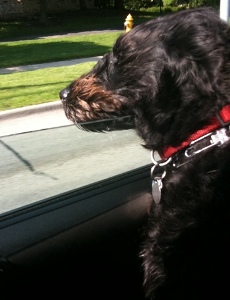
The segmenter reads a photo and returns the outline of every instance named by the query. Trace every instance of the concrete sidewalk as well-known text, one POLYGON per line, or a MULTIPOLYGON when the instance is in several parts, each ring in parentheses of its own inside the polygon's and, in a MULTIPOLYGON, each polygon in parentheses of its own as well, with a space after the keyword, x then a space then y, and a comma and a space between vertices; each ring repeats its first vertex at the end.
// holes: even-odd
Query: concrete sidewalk
MULTIPOLYGON (((27 106, 22 108, 12 109, 5 111, 0 112, 0 137, 16 134, 34 131, 63 126, 66 126, 72 124, 66 117, 60 100, 56 101, 43 104, 27 106)), ((72 65, 90 61, 98 61, 101 56, 96 56, 98 57, 94 57, 63 61, 41 64, 22 66, 13 67, 4 69, 0 69, 0 74, 6 74, 18 72, 29 71, 44 68, 51 68, 72 65)))
POLYGON ((97 56, 95 57, 83 58, 71 60, 54 62, 37 64, 30 65, 20 66, 5 68, 0 68, 0 74, 8 74, 17 72, 30 71, 47 68, 51 68, 58 67, 75 65, 81 63, 92 61, 98 61, 101 57, 102 56, 97 56))

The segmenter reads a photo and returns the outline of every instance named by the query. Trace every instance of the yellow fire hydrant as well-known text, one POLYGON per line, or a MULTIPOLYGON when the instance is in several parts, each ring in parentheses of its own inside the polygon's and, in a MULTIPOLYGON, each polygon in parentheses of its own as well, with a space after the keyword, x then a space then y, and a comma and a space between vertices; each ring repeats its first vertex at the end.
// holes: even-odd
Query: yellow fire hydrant
POLYGON ((124 25, 125 27, 126 32, 128 32, 132 29, 133 25, 133 16, 132 18, 131 14, 130 14, 126 17, 124 25))

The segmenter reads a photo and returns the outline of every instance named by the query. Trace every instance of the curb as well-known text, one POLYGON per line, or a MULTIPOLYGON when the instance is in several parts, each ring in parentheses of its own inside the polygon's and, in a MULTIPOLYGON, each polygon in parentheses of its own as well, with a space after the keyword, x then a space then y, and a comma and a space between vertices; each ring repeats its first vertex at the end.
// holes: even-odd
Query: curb
POLYGON ((19 72, 32 71, 40 69, 49 68, 61 67, 66 66, 70 66, 86 62, 93 62, 93 61, 97 62, 102 56, 96 56, 94 57, 82 58, 64 61, 53 62, 37 64, 21 66, 12 67, 4 68, 0 68, 0 74, 9 74, 19 72))
MULTIPOLYGON (((10 118, 18 118, 27 116, 38 113, 42 113, 44 112, 58 110, 63 108, 61 101, 60 100, 58 101, 50 102, 42 104, 32 105, 20 108, 5 110, 7 111, 0 111, 0 121, 12 119, 10 118)), ((0 74, 5 74, 34 70, 44 68, 55 67, 68 66, 80 63, 87 62, 96 61, 96 62, 103 56, 94 56, 96 57, 83 58, 66 61, 53 62, 49 63, 45 63, 33 65, 20 66, 2 69, 0 69, 0 74)))
POLYGON ((5 111, 0 112, 0 121, 7 120, 13 118, 18 118, 28 116, 34 114, 41 113, 49 111, 53 111, 61 109, 63 109, 63 107, 61 101, 53 101, 55 102, 51 102, 42 104, 33 105, 20 108, 13 109, 5 111))

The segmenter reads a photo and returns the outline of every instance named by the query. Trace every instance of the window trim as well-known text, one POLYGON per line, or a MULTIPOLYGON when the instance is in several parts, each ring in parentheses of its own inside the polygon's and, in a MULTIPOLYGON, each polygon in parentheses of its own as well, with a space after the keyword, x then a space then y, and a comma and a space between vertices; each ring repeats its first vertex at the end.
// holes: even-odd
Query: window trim
POLYGON ((10 262, 18 264, 32 264, 36 262, 38 258, 49 258, 50 251, 46 251, 51 242, 55 246, 52 250, 52 255, 63 247, 65 247, 65 242, 72 243, 78 245, 78 239, 87 243, 92 236, 90 232, 94 233, 97 227, 98 238, 107 229, 112 227, 121 226, 125 228, 134 223, 138 223, 145 216, 150 203, 150 199, 149 195, 151 191, 150 165, 139 168, 84 187, 67 192, 62 194, 15 210, 4 214, 0 217, 0 237, 1 241, 0 256, 10 262))

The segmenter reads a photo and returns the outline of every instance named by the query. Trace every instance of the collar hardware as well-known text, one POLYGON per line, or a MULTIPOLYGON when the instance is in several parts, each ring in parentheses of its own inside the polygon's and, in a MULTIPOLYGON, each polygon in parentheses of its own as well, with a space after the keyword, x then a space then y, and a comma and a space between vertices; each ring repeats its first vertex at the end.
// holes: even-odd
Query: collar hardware
POLYGON ((155 152, 151 150, 151 158, 153 165, 151 169, 152 189, 152 195, 154 200, 156 204, 159 204, 161 199, 161 192, 163 185, 162 181, 166 174, 166 169, 167 165, 171 165, 171 170, 176 169, 188 163, 191 158, 196 155, 204 151, 207 151, 213 147, 222 145, 230 140, 230 104, 222 108, 215 118, 212 118, 209 125, 199 130, 193 134, 184 142, 178 147, 169 147, 163 151, 163 155, 160 155, 161 159, 157 161, 154 156, 155 152))
POLYGON ((170 163, 172 159, 171 157, 165 161, 157 161, 154 157, 154 151, 151 151, 151 159, 153 163, 153 167, 151 169, 152 188, 152 196, 156 204, 159 204, 161 199, 161 192, 163 185, 162 180, 166 175, 166 165, 170 163))
POLYGON ((188 148, 184 151, 184 154, 186 157, 190 157, 195 155, 217 145, 218 146, 219 146, 230 140, 230 137, 226 133, 229 132, 229 128, 227 132, 227 129, 226 128, 222 128, 222 129, 216 131, 208 134, 190 143, 190 147, 188 148), (206 138, 208 138, 209 143, 207 146, 195 151, 193 151, 194 147, 193 145, 206 138), (210 140, 209 138, 210 136, 210 140))
POLYGON ((188 139, 183 142, 178 146, 177 147, 171 146, 166 147, 160 151, 160 154, 163 160, 164 160, 170 157, 189 146, 191 142, 196 141, 196 140, 205 136, 211 132, 215 131, 216 130, 227 126, 230 122, 230 104, 229 104, 220 109, 221 110, 217 113, 216 113, 215 117, 211 118, 210 123, 206 126, 202 128, 188 137, 188 139))
POLYGON ((216 146, 219 147, 225 143, 230 140, 230 127, 226 128, 222 128, 219 130, 210 133, 190 143, 189 147, 184 150, 182 150, 176 154, 172 157, 172 165, 174 169, 177 169, 182 166, 189 162, 190 159, 194 156, 204 151, 207 151, 216 146))

